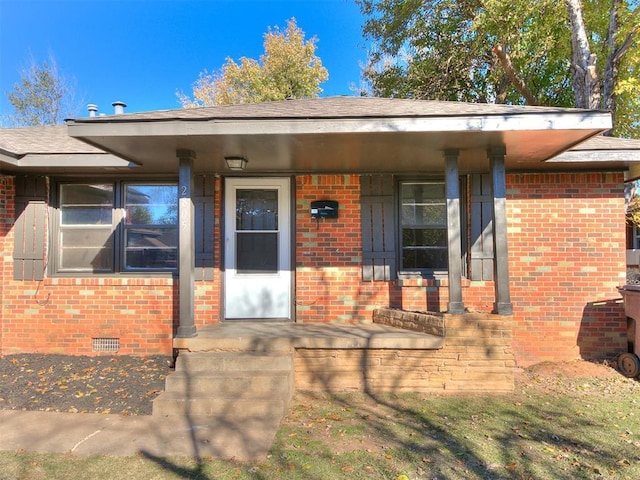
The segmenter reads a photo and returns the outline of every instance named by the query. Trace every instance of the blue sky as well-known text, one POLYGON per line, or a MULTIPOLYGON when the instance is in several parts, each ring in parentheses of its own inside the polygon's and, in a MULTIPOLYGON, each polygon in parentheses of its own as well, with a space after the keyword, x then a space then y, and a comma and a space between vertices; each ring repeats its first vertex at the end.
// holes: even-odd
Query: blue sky
POLYGON ((191 95, 191 86, 202 70, 216 71, 231 57, 237 61, 243 56, 257 59, 263 52, 263 35, 269 27, 285 28, 287 20, 294 16, 308 39, 315 35, 318 39, 316 52, 329 72, 329 80, 322 85, 322 96, 355 95, 350 86, 360 84, 360 69, 366 58, 366 48, 361 33, 363 19, 354 0, 39 0, 0 0, 0 116, 11 112, 6 95, 20 79, 20 72, 33 57, 39 64, 53 54, 63 75, 74 78, 76 95, 81 106, 79 115, 85 116, 87 103, 97 104, 100 112, 112 113, 112 101, 120 100, 127 103, 127 112, 180 108, 176 95, 177 89, 191 95))

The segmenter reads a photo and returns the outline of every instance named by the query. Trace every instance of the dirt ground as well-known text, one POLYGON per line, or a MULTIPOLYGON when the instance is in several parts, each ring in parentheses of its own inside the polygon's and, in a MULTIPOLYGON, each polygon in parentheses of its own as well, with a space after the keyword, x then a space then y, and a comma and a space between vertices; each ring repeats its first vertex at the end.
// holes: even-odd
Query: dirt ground
POLYGON ((516 375, 516 381, 520 377, 534 376, 535 375, 543 377, 588 378, 616 378, 621 376, 620 372, 616 370, 616 366, 615 361, 607 362, 594 362, 579 360, 567 362, 546 362, 535 364, 525 369, 519 374, 516 375))
MULTIPOLYGON (((0 409, 104 413, 128 415, 150 415, 152 410, 152 401, 164 388, 165 378, 171 371, 171 358, 164 356, 143 357, 121 356, 108 356, 92 357, 36 354, 0 356, 0 409)), ((532 385, 569 388, 570 382, 558 382, 559 379, 589 378, 594 379, 614 379, 622 377, 613 365, 601 362, 574 361, 561 363, 541 363, 520 371, 516 375, 516 390, 532 385)))
POLYGON ((98 357, 32 354, 0 356, 0 409, 76 412, 105 413, 128 415, 151 415, 153 399, 164 389, 166 375, 170 373, 171 358, 166 356, 137 357, 129 356, 102 356, 98 357))

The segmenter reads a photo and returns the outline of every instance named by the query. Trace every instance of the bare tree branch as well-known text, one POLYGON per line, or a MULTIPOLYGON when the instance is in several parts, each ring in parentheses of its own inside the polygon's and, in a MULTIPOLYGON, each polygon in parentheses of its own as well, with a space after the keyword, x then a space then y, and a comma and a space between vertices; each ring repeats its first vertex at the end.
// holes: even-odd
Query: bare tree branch
POLYGON ((511 82, 515 87, 524 97, 527 105, 538 105, 537 101, 524 81, 518 76, 508 55, 502 45, 496 45, 492 50, 499 60, 511 82))

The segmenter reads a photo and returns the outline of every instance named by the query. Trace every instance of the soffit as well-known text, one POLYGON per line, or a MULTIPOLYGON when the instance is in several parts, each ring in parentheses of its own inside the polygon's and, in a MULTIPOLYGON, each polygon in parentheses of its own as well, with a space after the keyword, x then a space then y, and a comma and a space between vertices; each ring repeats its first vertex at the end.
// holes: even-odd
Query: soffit
MULTIPOLYGON (((514 171, 566 169, 567 165, 543 163, 548 159, 611 127, 611 120, 608 112, 555 108, 350 97, 326 98, 174 110, 68 120, 69 135, 141 166, 134 170, 141 173, 175 173, 178 167, 177 150, 186 149, 196 152, 194 170, 199 173, 227 173, 224 156, 245 156, 249 162, 245 174, 292 173, 375 173, 379 172, 420 173, 443 172, 443 150, 460 149, 460 172, 487 171, 487 148, 505 147, 507 169, 514 171)), ((586 168, 590 165, 572 164, 571 169, 586 168)))

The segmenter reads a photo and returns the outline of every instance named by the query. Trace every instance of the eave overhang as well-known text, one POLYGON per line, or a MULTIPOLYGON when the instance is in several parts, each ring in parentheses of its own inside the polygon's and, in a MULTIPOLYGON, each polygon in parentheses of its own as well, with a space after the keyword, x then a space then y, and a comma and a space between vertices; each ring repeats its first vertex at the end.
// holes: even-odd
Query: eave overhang
POLYGON ((0 169, 5 172, 14 172, 41 171, 45 168, 49 173, 76 172, 83 170, 89 172, 98 169, 110 169, 127 170, 135 167, 138 165, 111 154, 85 154, 71 153, 49 154, 29 154, 18 156, 11 155, 4 152, 0 152, 0 169))
POLYGON ((443 152, 448 149, 460 150, 459 167, 461 173, 488 170, 487 150, 494 147, 506 147, 506 165, 508 170, 553 170, 558 166, 545 164, 546 160, 593 136, 611 128, 611 114, 602 111, 517 107, 383 99, 347 98, 281 102, 266 104, 236 106, 232 109, 212 107, 202 109, 166 111, 71 120, 67 122, 69 135, 118 156, 139 164, 141 173, 168 173, 177 171, 176 150, 192 150, 196 155, 194 171, 200 173, 227 173, 224 156, 244 156, 249 162, 244 174, 319 173, 441 173, 444 167, 443 152))

